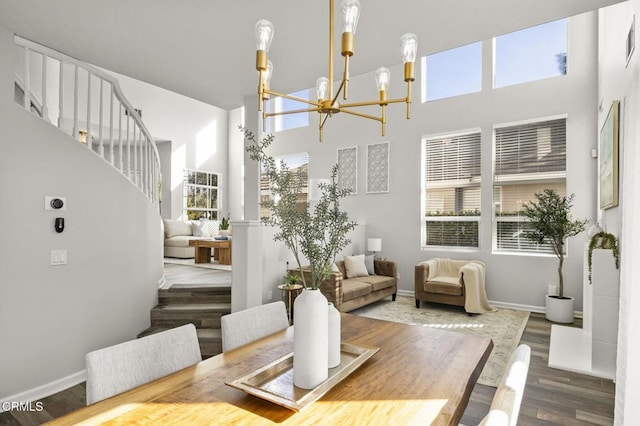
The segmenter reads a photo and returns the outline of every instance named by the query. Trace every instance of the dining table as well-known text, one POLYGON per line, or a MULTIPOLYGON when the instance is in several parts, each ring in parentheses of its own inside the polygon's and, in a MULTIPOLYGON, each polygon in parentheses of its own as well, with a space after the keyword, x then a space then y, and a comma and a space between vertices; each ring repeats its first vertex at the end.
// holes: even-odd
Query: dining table
POLYGON ((373 355, 335 384, 316 400, 297 411, 246 392, 228 384, 290 354, 293 350, 294 326, 235 349, 204 360, 192 366, 83 408, 51 421, 52 425, 98 424, 129 425, 274 425, 458 425, 476 382, 494 346, 489 337, 370 318, 347 313, 341 313, 341 339, 347 344, 377 349, 373 355))

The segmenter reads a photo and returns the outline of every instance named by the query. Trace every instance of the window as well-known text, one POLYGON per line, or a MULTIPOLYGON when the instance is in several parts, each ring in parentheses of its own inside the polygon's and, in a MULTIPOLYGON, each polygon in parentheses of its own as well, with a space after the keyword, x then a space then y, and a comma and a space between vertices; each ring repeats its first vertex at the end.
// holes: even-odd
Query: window
MULTIPOLYGON (((302 153, 292 154, 275 157, 278 166, 282 160, 288 169, 295 173, 301 180, 301 192, 298 199, 298 205, 301 209, 306 205, 308 197, 308 170, 309 162, 308 153, 302 153)), ((269 177, 263 172, 261 175, 261 196, 260 194, 261 203, 268 201, 271 196, 269 185, 269 177)), ((268 209, 264 206, 261 207, 260 217, 268 217, 270 213, 268 209)))
POLYGON ((423 85, 423 91, 422 98, 423 102, 431 101, 471 93, 480 92, 482 88, 482 43, 478 42, 423 57, 423 85))
POLYGON ((473 247, 479 248, 478 230, 480 221, 481 189, 481 135, 479 130, 474 132, 424 139, 424 221, 423 246, 473 247))
POLYGON ((494 84, 496 88, 547 78, 565 75, 567 64, 567 19, 560 20, 499 36, 494 39, 494 53, 495 57, 494 84))
POLYGON ((566 118, 494 128, 495 146, 494 185, 493 191, 495 215, 494 242, 494 250, 545 253, 554 253, 549 245, 539 245, 524 238, 524 232, 528 230, 526 219, 522 214, 522 208, 525 203, 536 200, 534 194, 546 188, 554 189, 561 195, 566 194, 566 118))
MULTIPOLYGON (((301 127, 305 127, 309 125, 309 112, 302 112, 304 113, 288 114, 275 116, 275 132, 301 127)), ((308 104, 301 102, 288 99, 286 98, 278 97, 274 99, 275 103, 275 111, 278 112, 305 109, 311 108, 308 104)), ((292 96, 308 100, 309 98, 309 88, 288 94, 292 96)))
POLYGON ((219 175, 214 173, 190 170, 184 170, 183 200, 183 215, 188 220, 195 220, 202 219, 217 220, 219 208, 219 175))

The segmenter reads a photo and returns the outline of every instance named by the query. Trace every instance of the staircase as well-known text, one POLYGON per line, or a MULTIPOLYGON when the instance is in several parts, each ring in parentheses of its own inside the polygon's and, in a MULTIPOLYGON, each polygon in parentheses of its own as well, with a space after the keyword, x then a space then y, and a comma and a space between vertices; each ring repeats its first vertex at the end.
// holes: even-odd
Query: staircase
POLYGON ((196 328, 203 360, 222 352, 220 321, 221 316, 231 312, 231 286, 215 287, 194 284, 196 285, 175 285, 168 289, 159 289, 158 305, 151 310, 151 326, 139 334, 138 338, 192 322, 196 328))

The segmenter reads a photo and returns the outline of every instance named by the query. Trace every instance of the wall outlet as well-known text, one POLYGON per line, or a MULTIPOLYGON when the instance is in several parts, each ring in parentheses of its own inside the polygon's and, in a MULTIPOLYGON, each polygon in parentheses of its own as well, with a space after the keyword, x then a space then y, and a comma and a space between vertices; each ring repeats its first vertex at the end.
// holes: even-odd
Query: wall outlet
POLYGON ((267 293, 267 298, 268 300, 272 300, 272 292, 270 289, 267 293))
POLYGON ((52 250, 51 253, 51 259, 50 264, 53 265, 63 265, 67 264, 67 250, 52 250))
POLYGON ((397 277, 396 275, 397 280, 400 280, 400 273, 397 273, 397 277))

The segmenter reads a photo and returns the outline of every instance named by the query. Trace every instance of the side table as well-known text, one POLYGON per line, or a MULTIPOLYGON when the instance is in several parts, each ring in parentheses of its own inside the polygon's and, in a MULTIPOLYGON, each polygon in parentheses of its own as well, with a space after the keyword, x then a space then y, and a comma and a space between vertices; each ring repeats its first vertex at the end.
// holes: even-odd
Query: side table
POLYGON ((287 285, 289 284, 284 284, 277 286, 281 291, 282 301, 286 304, 287 313, 290 325, 293 324, 293 310, 295 298, 301 293, 303 286, 299 284, 287 285))

